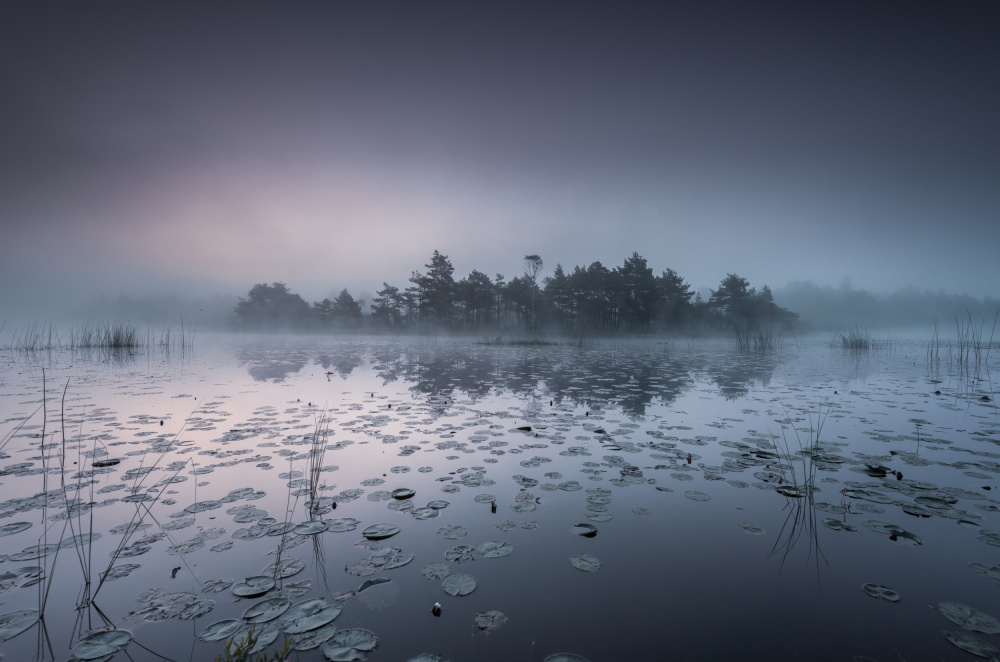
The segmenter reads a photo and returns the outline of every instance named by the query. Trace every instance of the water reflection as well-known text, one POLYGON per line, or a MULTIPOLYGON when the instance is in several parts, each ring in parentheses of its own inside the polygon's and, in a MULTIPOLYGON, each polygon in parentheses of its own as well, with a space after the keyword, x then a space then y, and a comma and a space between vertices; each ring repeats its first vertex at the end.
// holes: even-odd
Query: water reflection
POLYGON ((630 417, 641 417, 654 400, 665 405, 673 402, 699 379, 708 378, 728 401, 746 396, 755 385, 767 386, 780 359, 776 354, 744 355, 725 347, 674 350, 668 345, 645 343, 624 344, 595 348, 552 346, 517 348, 450 344, 381 342, 367 352, 353 344, 341 350, 310 351, 303 349, 276 352, 246 348, 238 352, 238 358, 254 380, 280 382, 312 363, 321 366, 328 375, 338 375, 344 379, 359 369, 370 369, 386 384, 403 381, 410 384, 409 389, 413 394, 449 400, 464 396, 476 400, 506 392, 522 397, 545 397, 557 404, 595 408, 613 405, 630 417))

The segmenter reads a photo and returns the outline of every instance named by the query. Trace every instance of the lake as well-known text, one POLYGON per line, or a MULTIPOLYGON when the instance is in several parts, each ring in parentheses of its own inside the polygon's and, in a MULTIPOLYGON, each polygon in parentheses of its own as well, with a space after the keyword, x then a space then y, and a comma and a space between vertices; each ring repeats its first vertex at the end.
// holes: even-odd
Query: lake
POLYGON ((300 660, 728 660, 732 659, 873 660, 971 659, 996 655, 1000 630, 1000 417, 992 381, 1000 350, 965 363, 947 346, 931 357, 925 342, 900 340, 870 352, 844 352, 825 338, 784 338, 777 352, 741 353, 730 340, 596 340, 545 346, 483 345, 476 339, 199 334, 193 347, 125 355, 98 351, 0 352, 0 650, 6 659, 211 660, 252 624, 278 647, 289 636, 300 660))

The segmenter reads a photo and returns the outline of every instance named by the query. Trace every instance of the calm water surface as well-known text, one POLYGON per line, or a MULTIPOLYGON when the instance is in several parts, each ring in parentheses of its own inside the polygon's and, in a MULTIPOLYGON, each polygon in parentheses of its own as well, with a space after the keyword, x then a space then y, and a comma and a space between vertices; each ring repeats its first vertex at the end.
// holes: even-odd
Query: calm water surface
MULTIPOLYGON (((853 660, 977 659, 945 638, 947 630, 1000 647, 990 617, 1000 616, 1000 484, 1000 419, 990 374, 1000 356, 966 370, 945 351, 933 362, 918 341, 857 357, 832 349, 827 339, 787 340, 774 355, 739 354, 729 342, 596 342, 586 346, 486 347, 469 340, 201 335, 191 350, 123 356, 95 353, 0 354, 0 616, 45 605, 43 620, 0 644, 5 660, 70 659, 81 637, 111 627, 129 632, 133 640, 107 660, 211 660, 224 645, 200 637, 220 620, 242 633, 244 611, 265 600, 322 600, 343 609, 327 627, 293 634, 299 660, 325 660, 321 639, 358 627, 378 637, 375 650, 340 648, 342 659, 409 660, 423 654, 449 660, 541 660, 560 652, 593 660, 853 660), (265 595, 237 598, 232 588, 250 576, 275 576, 274 561, 288 568, 265 595), (959 603, 983 612, 957 624, 941 613, 941 603, 959 603), (378 541, 361 535, 368 526, 386 523, 399 533, 378 541), (882 585, 899 595, 895 602, 868 595, 862 585, 882 585), (497 628, 480 629, 476 617, 502 611, 497 628), (595 526, 596 536, 579 536, 577 524, 595 526)), ((311 624, 269 620, 293 631, 311 624)))

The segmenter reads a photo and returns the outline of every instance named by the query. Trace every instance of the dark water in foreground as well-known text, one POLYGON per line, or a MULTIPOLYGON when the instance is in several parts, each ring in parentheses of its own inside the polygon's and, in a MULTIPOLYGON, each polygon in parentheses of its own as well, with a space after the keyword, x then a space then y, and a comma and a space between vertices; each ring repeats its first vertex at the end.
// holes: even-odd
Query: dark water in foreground
POLYGON ((69 659, 82 636, 112 626, 132 635, 122 649, 92 659, 209 660, 222 652, 222 642, 200 640, 220 620, 242 633, 249 607, 325 600, 311 622, 286 614, 258 625, 312 649, 296 653, 299 660, 324 660, 323 646, 337 659, 409 660, 425 653, 449 660, 537 660, 565 651, 591 660, 856 659, 976 659, 946 639, 945 631, 1000 647, 1000 502, 1000 417, 988 366, 970 371, 945 356, 931 363, 919 342, 860 356, 833 350, 825 340, 787 342, 774 355, 739 355, 729 343, 598 343, 585 347, 482 347, 472 341, 202 336, 193 351, 123 357, 96 353, 0 354, 0 641, 5 660, 69 659), (232 588, 250 576, 274 576, 276 559, 288 575, 258 597, 238 598, 232 588), (44 600, 44 619, 15 636, 7 624, 12 612, 37 609, 44 600), (886 586, 900 598, 894 602, 869 595, 863 584, 886 586), (370 541, 361 532, 383 522, 392 537, 370 541), (478 628, 477 615, 499 610, 496 629, 478 628), (595 526, 596 536, 579 536, 576 524, 595 526))

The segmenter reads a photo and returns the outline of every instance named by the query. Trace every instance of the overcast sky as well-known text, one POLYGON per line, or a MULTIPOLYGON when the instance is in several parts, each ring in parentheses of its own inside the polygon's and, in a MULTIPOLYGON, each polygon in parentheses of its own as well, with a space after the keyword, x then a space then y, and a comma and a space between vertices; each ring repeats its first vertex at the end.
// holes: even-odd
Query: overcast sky
POLYGON ((690 3, 453 3, 422 2, 56 3, 7 1, 0 4, 0 311, 30 296, 52 301, 98 293, 244 294, 257 282, 283 281, 311 302, 347 287, 355 294, 375 292, 384 280, 403 288, 436 249, 449 256, 460 278, 473 269, 516 277, 528 252, 543 256, 545 270, 600 261, 612 267, 637 250, 658 273, 670 266, 697 288, 716 286, 729 271, 775 289, 797 279, 888 292, 908 285, 983 297, 1000 295, 1000 25, 995 2, 933 3, 690 3))

